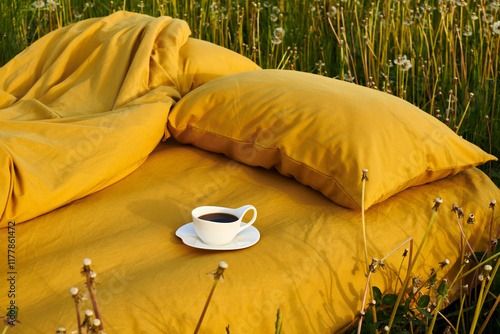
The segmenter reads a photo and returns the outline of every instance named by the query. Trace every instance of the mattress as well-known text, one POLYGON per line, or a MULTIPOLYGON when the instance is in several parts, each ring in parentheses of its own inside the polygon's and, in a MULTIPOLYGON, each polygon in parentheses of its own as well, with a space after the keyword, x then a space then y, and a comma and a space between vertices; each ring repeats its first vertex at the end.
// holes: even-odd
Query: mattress
MULTIPOLYGON (((218 284, 201 327, 203 333, 221 333, 229 324, 231 331, 245 333, 272 332, 278 306, 284 319, 283 330, 289 333, 331 333, 347 325, 359 312, 366 281, 364 259, 361 212, 337 206, 320 193, 274 171, 238 163, 219 154, 211 153, 170 139, 157 147, 140 168, 114 185, 15 227, 15 298, 21 323, 13 327, 16 333, 47 333, 61 326, 76 331, 76 315, 69 289, 74 286, 85 292, 84 278, 80 274, 83 258, 89 258, 97 275, 97 297, 106 333, 186 333, 194 330, 213 282, 210 274, 221 260, 228 264, 223 281, 218 284), (259 213, 254 225, 261 235, 254 246, 237 250, 204 250, 185 245, 175 233, 180 227, 191 222, 191 209, 204 205, 217 205, 235 208, 247 204, 254 205, 259 213)), ((434 197, 444 199, 414 272, 424 277, 446 259, 452 264, 441 273, 440 277, 450 277, 448 270, 456 273, 460 246, 460 233, 451 205, 456 202, 467 213, 474 213, 477 223, 472 229, 471 245, 477 250, 486 245, 491 199, 499 197, 500 193, 484 173, 474 168, 436 182, 408 189, 367 210, 365 219, 368 239, 368 253, 379 260, 410 237, 417 245, 423 237, 431 216, 434 197)), ((395 279, 390 270, 378 269, 372 282, 383 291, 391 291, 395 279)), ((388 265, 397 268, 409 243, 385 260, 388 265)), ((0 232, 3 245, 0 256, 7 257, 5 244, 9 231, 4 227, 0 232)), ((92 309, 88 295, 81 305, 81 310, 92 309)), ((8 305, 7 293, 2 293, 0 304, 8 305)))

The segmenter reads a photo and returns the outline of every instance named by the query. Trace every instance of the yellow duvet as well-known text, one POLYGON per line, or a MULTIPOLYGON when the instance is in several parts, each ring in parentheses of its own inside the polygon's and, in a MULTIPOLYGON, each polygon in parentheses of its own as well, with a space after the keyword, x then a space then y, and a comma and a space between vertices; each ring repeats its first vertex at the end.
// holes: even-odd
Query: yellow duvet
MULTIPOLYGON (((260 69, 254 63, 232 52, 188 37, 189 31, 184 21, 120 12, 105 18, 89 20, 52 32, 0 69, 0 206, 2 210, 0 234, 0 270, 3 280, 0 304, 5 311, 13 303, 20 309, 13 333, 54 333, 59 326, 71 332, 77 329, 75 306, 68 289, 74 286, 85 292, 84 280, 80 273, 83 258, 90 258, 97 277, 97 297, 106 333, 189 333, 194 331, 213 282, 210 274, 221 260, 229 265, 214 294, 201 327, 201 333, 224 333, 228 325, 231 333, 273 333, 278 306, 284 319, 283 333, 333 333, 346 326, 358 314, 366 282, 361 217, 361 211, 340 206, 316 190, 282 174, 280 169, 265 169, 176 141, 167 127, 173 108, 191 92, 224 75, 260 69), (261 238, 252 246, 236 250, 206 250, 185 245, 175 232, 191 221, 190 211, 197 206, 215 205, 235 208, 249 203, 257 207, 258 215, 254 225, 261 238)), ((451 206, 455 203, 478 222, 470 227, 470 245, 479 250, 486 246, 492 213, 488 203, 500 197, 500 190, 478 169, 471 167, 443 178, 407 188, 370 207, 365 213, 369 257, 381 258, 410 237, 418 244, 426 231, 436 196, 444 199, 413 274, 425 277, 446 258, 451 262, 438 276, 450 278, 460 265, 460 231, 451 206)), ((390 292, 395 278, 390 270, 378 269, 372 282, 384 292, 390 292)), ((387 265, 397 269, 406 245, 386 260, 387 265)), ((87 295, 80 310, 93 308, 87 295)), ((231 156, 228 145, 213 150, 231 156)), ((498 214, 492 219, 496 229, 499 223, 498 214)))

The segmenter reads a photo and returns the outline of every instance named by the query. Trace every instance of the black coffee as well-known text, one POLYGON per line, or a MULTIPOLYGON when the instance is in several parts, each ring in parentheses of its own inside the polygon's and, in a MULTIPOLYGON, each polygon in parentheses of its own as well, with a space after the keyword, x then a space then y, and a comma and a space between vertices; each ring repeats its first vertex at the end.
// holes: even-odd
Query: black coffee
POLYGON ((205 214, 198 217, 200 219, 201 219, 214 222, 227 223, 233 222, 238 220, 238 217, 235 216, 231 214, 223 213, 208 213, 210 214, 205 214))

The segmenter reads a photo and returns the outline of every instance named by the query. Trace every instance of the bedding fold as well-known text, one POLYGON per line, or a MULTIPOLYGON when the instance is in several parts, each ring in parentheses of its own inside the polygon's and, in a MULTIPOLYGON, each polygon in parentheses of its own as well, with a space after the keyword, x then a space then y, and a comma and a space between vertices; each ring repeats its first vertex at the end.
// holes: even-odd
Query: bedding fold
POLYGON ((123 12, 119 12, 107 17, 87 20, 58 30, 41 39, 0 69, 0 107, 1 175, 3 187, 0 197, 1 226, 12 220, 25 221, 108 186, 129 174, 140 165, 163 137, 167 116, 171 107, 180 96, 176 86, 179 50, 187 41, 190 31, 185 22, 167 17, 155 18, 123 12), (162 70, 151 71, 150 63, 160 45, 163 52, 162 70))
POLYGON ((172 106, 188 91, 216 77, 241 71, 260 69, 257 65, 246 58, 229 50, 190 38, 190 29, 185 21, 168 17, 157 18, 128 12, 117 12, 106 17, 85 20, 57 30, 41 38, 0 69, 0 178, 2 182, 0 197, 0 227, 5 227, 8 221, 23 222, 106 187, 134 171, 146 158, 161 140, 170 136, 166 128, 167 117, 172 106))

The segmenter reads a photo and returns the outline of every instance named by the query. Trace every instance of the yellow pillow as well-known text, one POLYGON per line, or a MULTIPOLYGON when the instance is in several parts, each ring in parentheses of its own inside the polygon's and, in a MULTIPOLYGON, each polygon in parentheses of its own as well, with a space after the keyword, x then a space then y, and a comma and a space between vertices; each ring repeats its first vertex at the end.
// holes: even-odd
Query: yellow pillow
POLYGON ((177 89, 183 96, 190 91, 213 79, 226 75, 247 71, 260 69, 259 66, 246 57, 228 49, 209 42, 189 37, 185 44, 180 48, 179 55, 179 68, 177 89))
POLYGON ((233 159, 249 165, 276 169, 282 174, 320 191, 326 196, 340 205, 351 208, 361 208, 362 192, 362 169, 369 169, 365 198, 365 209, 409 187, 419 185, 456 174, 460 171, 496 158, 458 136, 440 121, 403 100, 379 91, 333 79, 307 73, 281 70, 260 70, 224 76, 209 82, 183 97, 174 107, 168 117, 168 127, 174 137, 182 143, 189 143, 207 150, 224 154, 233 159))

